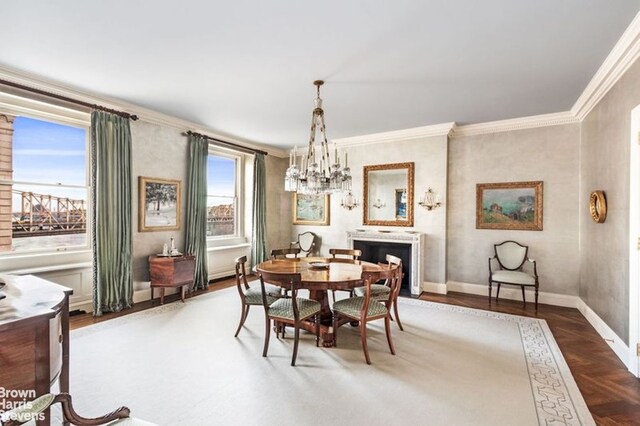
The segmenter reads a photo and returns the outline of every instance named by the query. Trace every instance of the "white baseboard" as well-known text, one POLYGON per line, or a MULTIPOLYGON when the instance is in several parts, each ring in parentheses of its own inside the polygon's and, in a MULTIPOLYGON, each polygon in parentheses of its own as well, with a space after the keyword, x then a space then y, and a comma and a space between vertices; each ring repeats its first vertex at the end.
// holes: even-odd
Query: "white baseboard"
POLYGON ((581 299, 578 299, 578 304, 577 308, 603 339, 611 348, 628 369, 630 366, 629 361, 630 349, 618 335, 581 299))
POLYGON ((446 295, 447 293, 447 284, 443 283, 427 282, 423 282, 422 289, 422 291, 430 292, 431 293, 442 294, 446 295))
MULTIPOLYGON (((576 296, 552 293, 544 292, 539 292, 539 303, 564 307, 577 308, 579 298, 576 296)), ((475 284, 452 281, 448 281, 446 285, 448 291, 455 291, 470 294, 483 295, 488 296, 488 285, 484 284, 475 284)), ((522 300, 521 288, 502 286, 500 292, 500 299, 518 300, 522 300)), ((531 290, 525 290, 526 300, 533 303, 535 299, 535 293, 531 290)), ((497 286, 494 284, 492 294, 495 297, 497 286)))

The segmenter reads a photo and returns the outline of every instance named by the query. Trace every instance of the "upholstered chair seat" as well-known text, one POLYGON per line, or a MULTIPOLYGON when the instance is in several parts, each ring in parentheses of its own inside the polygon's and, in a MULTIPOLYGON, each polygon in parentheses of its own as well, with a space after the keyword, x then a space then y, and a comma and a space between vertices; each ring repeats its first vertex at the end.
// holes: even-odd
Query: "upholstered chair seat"
MULTIPOLYGON (((371 298, 377 300, 379 299, 386 300, 391 290, 389 286, 382 284, 371 284, 371 298)), ((355 287, 354 290, 354 295, 360 297, 365 296, 366 292, 366 287, 355 287)))
MULTIPOLYGON (((360 319, 365 301, 365 296, 360 297, 352 297, 336 301, 333 306, 334 313, 335 311, 342 315, 355 319, 360 319)), ((385 305, 372 299, 368 307, 366 317, 367 318, 377 317, 381 315, 386 315, 388 311, 385 305)))
POLYGON ((497 282, 518 284, 525 285, 535 285, 536 279, 533 275, 525 272, 515 271, 501 270, 493 273, 492 276, 492 281, 497 282))
MULTIPOLYGON (((252 305, 261 305, 263 304, 261 288, 257 287, 245 291, 245 303, 252 305)), ((281 289, 275 285, 266 284, 265 287, 267 298, 267 303, 271 304, 281 297, 281 289)))
MULTIPOLYGON (((293 302, 291 298, 280 298, 271 304, 268 308, 268 315, 273 318, 278 319, 294 320, 293 302)), ((303 298, 297 298, 297 302, 300 320, 303 320, 319 312, 321 308, 320 303, 314 300, 303 298)))

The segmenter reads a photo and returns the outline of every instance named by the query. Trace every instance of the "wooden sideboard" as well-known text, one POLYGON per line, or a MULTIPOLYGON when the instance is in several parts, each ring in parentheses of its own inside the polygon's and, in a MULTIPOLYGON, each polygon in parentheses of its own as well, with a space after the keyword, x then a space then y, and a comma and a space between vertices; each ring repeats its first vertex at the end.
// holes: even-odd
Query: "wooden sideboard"
POLYGON ((151 299, 154 300, 154 288, 160 288, 160 303, 164 304, 164 298, 165 288, 175 288, 180 287, 181 295, 181 299, 184 303, 186 287, 193 284, 195 269, 195 257, 190 255, 185 255, 176 257, 152 256, 148 258, 149 264, 151 287, 151 299))
MULTIPOLYGON (((33 276, 3 276, 7 285, 0 290, 7 296, 0 300, 0 387, 7 391, 22 391, 28 393, 23 397, 10 397, 0 398, 0 410, 7 411, 8 404, 32 400, 36 397, 51 392, 51 385, 58 379, 60 392, 69 392, 69 296, 73 293, 70 289, 33 276)), ((50 425, 48 409, 45 420, 37 422, 38 426, 50 425)))

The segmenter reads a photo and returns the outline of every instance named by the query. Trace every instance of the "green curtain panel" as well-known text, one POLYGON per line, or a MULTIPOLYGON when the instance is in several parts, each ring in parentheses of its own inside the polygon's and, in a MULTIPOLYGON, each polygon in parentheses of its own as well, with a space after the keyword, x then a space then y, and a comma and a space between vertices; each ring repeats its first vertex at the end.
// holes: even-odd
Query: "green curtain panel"
POLYGON ((266 183, 265 154, 256 153, 254 160, 254 183, 253 188, 254 192, 253 203, 253 235, 251 253, 251 257, 252 267, 262 262, 267 258, 266 247, 266 183))
POLYGON ((131 137, 129 119, 117 115, 95 110, 92 114, 91 143, 92 165, 93 245, 94 277, 94 315, 99 316, 106 312, 116 312, 132 306, 133 301, 132 252, 132 202, 131 157, 131 137))
POLYGON ((187 198, 186 215, 186 252, 195 255, 195 272, 193 289, 203 289, 208 287, 207 249, 206 227, 207 205, 207 171, 208 141, 203 137, 189 134, 189 162, 188 179, 186 191, 187 198))

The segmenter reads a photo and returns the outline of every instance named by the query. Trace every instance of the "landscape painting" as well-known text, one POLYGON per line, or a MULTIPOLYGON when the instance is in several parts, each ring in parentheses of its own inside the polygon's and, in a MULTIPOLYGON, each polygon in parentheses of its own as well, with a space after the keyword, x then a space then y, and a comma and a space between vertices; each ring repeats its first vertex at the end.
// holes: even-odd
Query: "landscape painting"
POLYGON ((543 230, 543 181, 526 182, 494 183, 476 184, 476 229, 536 230, 543 230))
POLYGON ((181 195, 181 182, 178 180, 169 180, 145 177, 139 176, 139 231, 143 232, 148 231, 155 231, 176 230, 180 229, 181 219, 180 215, 181 195))
POLYGON ((299 225, 329 225, 330 212, 329 211, 329 195, 305 195, 294 193, 293 206, 293 223, 299 225))

